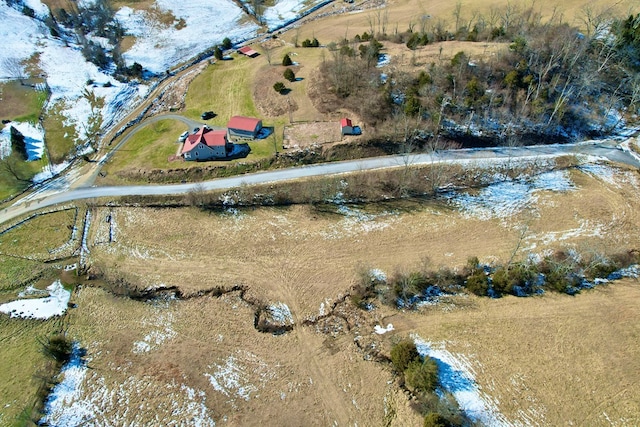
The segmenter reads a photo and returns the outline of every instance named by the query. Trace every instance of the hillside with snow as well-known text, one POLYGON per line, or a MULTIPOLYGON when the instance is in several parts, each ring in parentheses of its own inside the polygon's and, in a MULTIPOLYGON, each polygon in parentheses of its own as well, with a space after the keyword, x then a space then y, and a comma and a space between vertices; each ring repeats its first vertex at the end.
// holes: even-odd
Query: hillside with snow
MULTIPOLYGON (((75 135, 68 135, 81 150, 91 133, 90 123, 99 123, 102 132, 111 128, 148 94, 153 85, 152 81, 138 81, 122 82, 115 79, 113 67, 100 68, 87 60, 82 53, 82 47, 72 31, 63 31, 55 38, 44 22, 50 13, 49 8, 38 0, 25 0, 23 4, 34 11, 34 18, 22 13, 23 5, 18 2, 10 7, 6 1, 0 1, 0 34, 4 47, 0 52, 0 82, 23 77, 28 74, 24 66, 19 70, 10 64, 35 62, 40 75, 33 76, 44 78, 51 95, 46 109, 60 113, 64 118, 64 125, 75 128, 75 135)), ((261 28, 232 0, 189 0, 177 3, 166 0, 157 0, 146 12, 125 6, 115 11, 115 19, 124 30, 126 35, 136 37, 133 45, 122 54, 127 66, 138 63, 151 74, 163 75, 165 71, 191 59, 228 37, 236 44, 257 36, 261 28), (173 24, 167 24, 158 17, 172 16, 173 24)), ((264 12, 267 28, 275 28, 293 19, 308 5, 298 0, 282 0, 264 12)), ((106 39, 89 34, 88 38, 108 50, 113 48, 106 39)), ((6 155, 8 150, 5 143, 1 152, 6 155)), ((79 4, 87 4, 92 2, 84 1, 79 4)))

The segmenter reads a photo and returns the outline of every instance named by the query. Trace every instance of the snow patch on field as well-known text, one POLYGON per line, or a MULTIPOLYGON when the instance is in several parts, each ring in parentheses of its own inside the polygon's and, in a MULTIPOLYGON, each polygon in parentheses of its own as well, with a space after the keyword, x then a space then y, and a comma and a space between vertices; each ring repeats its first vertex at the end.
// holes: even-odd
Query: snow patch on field
POLYGON ((249 401, 252 395, 256 396, 260 388, 265 386, 268 382, 276 377, 275 372, 269 368, 267 364, 251 353, 244 351, 237 351, 235 355, 230 355, 220 364, 213 364, 208 366, 209 372, 204 374, 208 379, 214 390, 221 393, 230 398, 230 403, 233 403, 236 397, 249 401), (257 380, 257 385, 251 383, 252 379, 257 380))
MULTIPOLYGON (((64 314, 68 306, 71 294, 69 291, 65 290, 60 281, 58 279, 46 288, 49 296, 43 298, 21 299, 0 305, 0 312, 8 314, 12 317, 16 317, 45 320, 55 316, 60 316, 64 314)), ((35 293, 35 288, 29 287, 19 294, 20 297, 35 293)))
POLYGON ((575 189, 567 171, 552 171, 543 173, 532 178, 521 178, 513 180, 499 175, 494 175, 491 184, 481 190, 476 194, 449 192, 446 196, 450 203, 460 209, 466 218, 477 218, 481 220, 488 220, 496 218, 502 219, 510 217, 520 212, 538 200, 537 191, 548 191, 565 192, 575 189))
POLYGON ((132 351, 136 354, 146 353, 156 349, 164 343, 177 335, 176 331, 171 328, 174 320, 173 314, 169 312, 170 313, 162 313, 152 318, 143 319, 140 323, 141 329, 151 329, 143 338, 143 339, 134 343, 132 351))
POLYGON ((339 214, 343 215, 343 219, 335 225, 331 225, 328 230, 319 232, 324 239, 338 239, 383 230, 389 227, 394 223, 400 220, 399 214, 392 212, 385 212, 374 214, 370 213, 366 213, 356 208, 345 205, 339 205, 337 209, 339 214))
POLYGON ((392 324, 390 323, 385 327, 383 327, 379 325, 375 325, 374 330, 375 333, 381 335, 394 330, 394 328, 392 324))
POLYGON ((286 325, 294 325, 294 320, 292 314, 288 306, 284 303, 280 302, 276 302, 266 307, 266 309, 271 316, 272 320, 281 324, 286 325))
POLYGON ((628 183, 637 188, 639 183, 635 174, 627 170, 620 170, 607 164, 597 163, 586 163, 579 166, 578 169, 584 173, 599 179, 607 184, 616 188, 620 188, 622 183, 628 183))
POLYGON ((296 0, 278 0, 274 6, 266 8, 264 12, 263 17, 268 27, 272 29, 277 27, 285 22, 292 20, 300 13, 305 6, 304 2, 296 0))
POLYGON ((172 25, 163 25, 153 18, 148 12, 135 10, 129 7, 124 7, 117 11, 116 18, 136 40, 133 46, 123 55, 128 64, 137 62, 153 72, 160 73, 195 56, 216 44, 220 44, 226 36, 235 42, 245 40, 255 36, 259 27, 245 18, 243 11, 232 0, 192 0, 177 3, 170 0, 156 0, 155 5, 159 12, 171 12, 176 19, 172 25), (184 21, 184 26, 177 23, 184 21), (213 26, 212 19, 216 20, 213 26))
MULTIPOLYGON (((42 170, 32 178, 32 182, 36 184, 41 183, 57 175, 69 167, 71 163, 65 161, 60 164, 54 165, 45 165, 42 170)), ((62 191, 69 187, 65 186, 59 187, 55 189, 62 191)), ((37 190, 31 195, 40 194, 37 190)), ((52 190, 52 187, 44 187, 48 190, 52 190)), ((39 188, 42 189, 42 187, 39 188)))
POLYGON ((451 393, 459 404, 461 410, 473 421, 488 426, 510 426, 511 424, 499 411, 495 403, 489 396, 482 392, 475 380, 475 375, 468 358, 461 354, 454 354, 446 350, 444 343, 433 343, 425 341, 415 334, 413 337, 420 356, 433 358, 438 366, 438 371, 440 386, 445 391, 451 393))
POLYGON ((61 381, 54 387, 45 404, 44 415, 39 423, 56 426, 103 425, 189 425, 207 427, 216 426, 212 416, 206 405, 206 392, 172 381, 166 384, 154 384, 154 378, 129 376, 121 383, 110 383, 96 371, 88 369, 87 361, 83 359, 83 351, 75 343, 70 361, 64 366, 60 374, 61 381), (158 405, 158 393, 161 390, 166 399, 158 405), (148 402, 155 402, 153 408, 148 402))
POLYGON ((533 242, 531 247, 527 248, 530 250, 534 249, 537 243, 535 242, 541 242, 546 245, 551 243, 564 241, 578 237, 601 237, 605 236, 606 228, 605 224, 591 222, 587 220, 580 220, 580 226, 573 229, 554 232, 550 232, 540 235, 533 235, 525 237, 525 241, 529 242, 533 242))
POLYGON ((23 135, 27 154, 29 161, 37 160, 42 158, 44 151, 44 130, 40 124, 34 124, 26 122, 12 122, 4 126, 4 127, 0 132, 0 158, 4 158, 11 153, 11 147, 10 128, 13 127, 23 135))
POLYGON ((387 276, 385 272, 379 269, 371 269, 370 272, 372 279, 382 282, 386 282, 387 280, 387 276))
POLYGON ((74 342, 70 359, 61 371, 60 376, 62 379, 54 388, 45 403, 44 415, 40 422, 58 426, 76 426, 92 418, 92 409, 90 405, 80 399, 82 395, 82 386, 88 369, 85 361, 82 357, 83 353, 78 344, 74 342))

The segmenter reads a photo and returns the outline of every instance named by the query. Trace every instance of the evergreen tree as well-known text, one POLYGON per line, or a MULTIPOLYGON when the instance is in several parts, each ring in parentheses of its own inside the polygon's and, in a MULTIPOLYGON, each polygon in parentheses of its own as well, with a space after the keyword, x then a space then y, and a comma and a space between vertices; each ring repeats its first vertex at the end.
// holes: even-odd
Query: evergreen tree
POLYGON ((217 60, 222 60, 223 58, 223 53, 222 49, 218 46, 216 46, 214 50, 214 58, 217 60))
POLYGON ((18 154, 25 160, 28 158, 26 150, 25 138, 23 134, 14 127, 12 125, 10 128, 10 139, 13 150, 18 154))
POLYGON ((285 79, 286 79, 291 82, 292 82, 296 80, 296 78, 295 74, 292 69, 288 68, 286 68, 283 75, 285 79))
POLYGON ((274 90, 277 92, 282 94, 282 93, 286 88, 286 86, 281 82, 276 82, 273 86, 274 90))

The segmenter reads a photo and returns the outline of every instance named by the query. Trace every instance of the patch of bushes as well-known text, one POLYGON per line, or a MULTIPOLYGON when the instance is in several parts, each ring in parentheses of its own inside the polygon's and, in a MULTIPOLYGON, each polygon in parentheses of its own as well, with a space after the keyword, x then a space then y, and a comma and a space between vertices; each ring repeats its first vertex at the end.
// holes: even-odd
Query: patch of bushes
POLYGON ((407 337, 393 344, 390 353, 390 359, 395 370, 401 377, 401 382, 417 397, 418 403, 411 406, 425 414, 425 425, 440 425, 438 424, 427 424, 427 420, 444 422, 449 423, 444 425, 456 425, 449 420, 460 418, 459 410, 446 403, 442 403, 440 398, 434 392, 438 385, 438 366, 435 360, 429 357, 423 358, 418 352, 415 343, 407 337))
POLYGON ((392 348, 390 354, 390 358, 394 368, 399 373, 404 373, 412 361, 419 360, 420 356, 418 352, 415 344, 412 340, 404 339, 395 344, 392 348))
POLYGON ((278 81, 273 85, 273 89, 277 92, 281 94, 285 91, 286 87, 283 82, 278 81))
POLYGON ((453 427, 454 425, 447 419, 443 416, 437 413, 433 412, 429 412, 424 419, 423 427, 453 427))
POLYGON ((302 43, 302 47, 319 47, 320 45, 320 44, 317 38, 314 37, 311 41, 311 39, 305 39, 302 43))
POLYGON ((42 352, 48 357, 54 360, 60 367, 70 359, 72 350, 72 342, 64 334, 60 333, 47 338, 43 341, 41 341, 42 347, 42 352))
POLYGON ((597 279, 613 280, 619 278, 616 272, 632 265, 640 263, 640 251, 632 250, 613 254, 609 256, 598 253, 584 255, 569 251, 558 250, 537 262, 530 260, 491 266, 480 264, 477 257, 470 258, 465 266, 457 271, 446 268, 434 269, 422 269, 410 272, 396 273, 388 283, 393 292, 393 299, 397 305, 410 308, 434 295, 452 293, 462 289, 479 296, 487 296, 496 298, 506 295, 523 297, 542 293, 546 290, 573 295, 586 288, 592 288, 597 279))

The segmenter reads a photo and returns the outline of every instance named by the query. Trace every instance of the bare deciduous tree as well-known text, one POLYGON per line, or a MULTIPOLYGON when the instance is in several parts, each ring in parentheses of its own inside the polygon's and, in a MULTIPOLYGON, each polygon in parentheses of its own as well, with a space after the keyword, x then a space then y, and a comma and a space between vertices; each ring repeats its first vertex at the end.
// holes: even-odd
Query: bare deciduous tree
POLYGON ((18 58, 14 57, 9 57, 4 59, 2 63, 2 67, 9 75, 4 77, 14 78, 20 80, 21 83, 28 77, 25 68, 22 63, 18 58))

